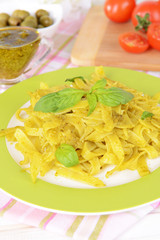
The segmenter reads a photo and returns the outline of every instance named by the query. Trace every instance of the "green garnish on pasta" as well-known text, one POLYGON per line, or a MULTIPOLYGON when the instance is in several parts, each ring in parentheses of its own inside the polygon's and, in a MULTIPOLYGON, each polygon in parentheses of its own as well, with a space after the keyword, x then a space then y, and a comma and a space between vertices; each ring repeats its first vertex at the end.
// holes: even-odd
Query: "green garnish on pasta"
POLYGON ((142 114, 141 119, 143 120, 147 118, 151 118, 154 114, 150 112, 146 111, 145 110, 142 114))

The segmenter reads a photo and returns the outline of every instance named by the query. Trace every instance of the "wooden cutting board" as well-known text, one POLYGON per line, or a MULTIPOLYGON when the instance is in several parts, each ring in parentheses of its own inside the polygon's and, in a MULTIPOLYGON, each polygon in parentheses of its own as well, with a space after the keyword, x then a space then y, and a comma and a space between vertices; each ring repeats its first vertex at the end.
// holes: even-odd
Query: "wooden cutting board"
POLYGON ((135 30, 130 20, 128 23, 115 23, 109 20, 105 15, 102 6, 93 6, 89 11, 87 15, 81 28, 72 50, 71 55, 71 60, 73 64, 81 66, 88 66, 92 65, 97 66, 101 65, 106 66, 111 66, 125 68, 148 71, 160 71, 160 51, 155 50, 151 48, 147 51, 143 53, 139 54, 134 54, 126 52, 119 46, 118 40, 118 36, 122 33, 135 30))

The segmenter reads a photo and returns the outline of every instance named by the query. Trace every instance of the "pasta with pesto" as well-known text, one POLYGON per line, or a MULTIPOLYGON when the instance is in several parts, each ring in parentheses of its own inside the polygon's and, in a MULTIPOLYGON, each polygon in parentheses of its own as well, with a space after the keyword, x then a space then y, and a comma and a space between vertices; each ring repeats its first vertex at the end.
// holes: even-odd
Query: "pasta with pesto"
POLYGON ((106 185, 99 178, 94 176, 109 165, 114 165, 113 169, 106 172, 106 178, 118 171, 126 169, 137 170, 140 176, 144 176, 150 173, 147 164, 146 159, 152 159, 160 156, 160 108, 158 105, 160 98, 160 94, 157 94, 153 97, 142 93, 123 85, 119 82, 112 81, 106 77, 102 67, 97 67, 92 75, 91 80, 83 79, 79 77, 75 77, 74 81, 67 83, 63 86, 53 87, 49 88, 45 83, 40 83, 40 89, 30 93, 30 106, 26 108, 20 108, 16 113, 16 117, 19 121, 23 122, 23 126, 18 126, 0 131, 0 136, 6 136, 7 140, 11 142, 16 142, 15 148, 23 154, 24 159, 19 163, 24 166, 29 164, 29 170, 34 183, 38 175, 43 176, 52 169, 56 171, 55 175, 59 175, 68 178, 86 183, 96 187, 102 187, 106 185), (115 106, 109 106, 102 103, 94 96, 96 101, 91 113, 88 115, 89 107, 89 103, 86 96, 82 96, 81 100, 75 105, 58 112, 43 112, 34 110, 36 103, 44 96, 67 88, 78 89, 89 92, 93 85, 101 79, 106 79, 105 90, 113 87, 122 89, 130 93, 134 96, 129 102, 115 106), (79 162, 76 166, 66 167, 56 158, 56 150, 62 144, 67 144, 73 147, 78 155, 79 162), (142 119, 143 112, 151 114, 142 119))

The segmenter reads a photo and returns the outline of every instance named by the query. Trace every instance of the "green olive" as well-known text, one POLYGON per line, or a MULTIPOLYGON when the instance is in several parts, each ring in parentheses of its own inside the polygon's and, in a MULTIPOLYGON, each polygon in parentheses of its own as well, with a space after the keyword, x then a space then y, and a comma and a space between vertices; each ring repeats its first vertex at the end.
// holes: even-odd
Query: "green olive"
POLYGON ((30 15, 28 16, 23 20, 26 21, 31 21, 35 22, 35 23, 37 27, 37 22, 38 22, 36 17, 30 15))
POLYGON ((37 10, 35 14, 37 18, 41 18, 40 17, 45 15, 49 16, 49 12, 43 9, 38 9, 40 10, 37 10))
POLYGON ((21 19, 22 20, 23 20, 28 16, 30 15, 28 11, 22 10, 15 10, 12 15, 13 17, 17 17, 21 19))
POLYGON ((48 16, 44 15, 45 16, 40 17, 39 22, 41 24, 45 27, 47 27, 53 24, 53 20, 48 16))
POLYGON ((38 24, 37 28, 44 28, 44 26, 40 24, 38 24))
POLYGON ((0 27, 6 27, 7 25, 7 21, 3 19, 1 20, 0 21, 0 27))
POLYGON ((0 13, 0 20, 5 20, 7 22, 10 16, 8 15, 10 14, 4 13, 0 13))
POLYGON ((35 21, 29 20, 24 20, 21 24, 21 26, 28 27, 37 28, 37 23, 36 25, 35 21))
POLYGON ((8 24, 11 26, 17 26, 21 23, 21 19, 17 17, 10 17, 8 20, 8 24))

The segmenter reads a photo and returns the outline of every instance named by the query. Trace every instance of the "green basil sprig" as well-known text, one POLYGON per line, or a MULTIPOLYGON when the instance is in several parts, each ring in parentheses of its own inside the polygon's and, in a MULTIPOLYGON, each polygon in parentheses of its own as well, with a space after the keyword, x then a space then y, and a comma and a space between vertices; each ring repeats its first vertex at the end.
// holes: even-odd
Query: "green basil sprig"
POLYGON ((113 87, 106 89, 105 88, 107 82, 106 79, 101 79, 94 84, 90 90, 91 91, 84 91, 80 89, 68 88, 61 90, 57 92, 51 93, 42 97, 36 104, 34 108, 35 111, 49 112, 53 112, 55 113, 72 107, 79 103, 82 98, 82 97, 86 97, 87 101, 88 99, 89 109, 88 116, 95 110, 97 103, 98 102, 99 102, 107 106, 115 107, 121 104, 125 104, 127 103, 134 97, 132 93, 126 91, 120 88, 113 87))
POLYGON ((64 165, 66 167, 71 167, 76 165, 79 164, 79 161, 77 153, 73 147, 74 146, 72 146, 68 144, 61 144, 56 150, 55 155, 58 161, 64 165))
POLYGON ((84 83, 86 83, 86 82, 83 76, 76 76, 78 77, 69 78, 64 81, 67 82, 75 82, 75 79, 79 79, 83 80, 84 83))
POLYGON ((96 90, 100 88, 104 88, 106 86, 107 82, 107 80, 105 79, 100 79, 102 80, 98 80, 92 87, 90 92, 94 92, 92 91, 96 90))
POLYGON ((97 103, 97 97, 95 93, 88 93, 87 96, 87 98, 89 106, 88 116, 95 110, 97 103))
POLYGON ((108 89, 103 89, 99 88, 95 93, 97 97, 99 102, 107 106, 109 106, 113 107, 117 106, 121 104, 125 104, 129 102, 133 97, 133 95, 131 93, 124 90, 120 88, 112 87, 108 89))
POLYGON ((149 117, 152 117, 154 114, 150 112, 146 111, 145 110, 142 114, 141 119, 143 120, 149 117))
POLYGON ((77 89, 70 88, 66 88, 57 92, 51 93, 44 96, 37 102, 34 108, 34 111, 50 112, 54 112, 55 113, 66 109, 72 107, 77 104, 81 99, 83 95, 84 97, 85 91, 77 89))

